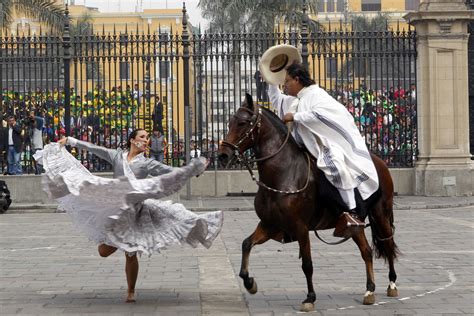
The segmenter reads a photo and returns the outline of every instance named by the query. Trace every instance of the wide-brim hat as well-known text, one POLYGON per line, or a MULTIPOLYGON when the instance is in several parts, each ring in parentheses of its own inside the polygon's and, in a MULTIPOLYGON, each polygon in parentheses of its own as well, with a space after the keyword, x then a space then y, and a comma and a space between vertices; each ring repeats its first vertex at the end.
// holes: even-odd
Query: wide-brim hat
POLYGON ((286 70, 291 64, 296 63, 302 63, 302 58, 297 48, 291 45, 282 44, 271 47, 265 51, 261 58, 259 63, 259 67, 261 75, 266 82, 272 84, 278 85, 284 83, 286 74, 286 70))

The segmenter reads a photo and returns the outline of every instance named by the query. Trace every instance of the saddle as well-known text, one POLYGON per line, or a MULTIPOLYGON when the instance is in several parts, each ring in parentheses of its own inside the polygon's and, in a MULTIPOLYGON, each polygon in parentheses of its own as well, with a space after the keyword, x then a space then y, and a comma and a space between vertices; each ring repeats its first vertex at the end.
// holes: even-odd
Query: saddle
POLYGON ((301 150, 310 155, 312 169, 315 178, 319 184, 317 188, 318 201, 323 202, 322 206, 335 213, 338 217, 333 235, 336 237, 348 238, 359 232, 360 230, 365 228, 364 219, 368 216, 368 211, 379 198, 381 194, 381 189, 378 190, 367 199, 363 200, 358 189, 354 189, 356 204, 356 209, 349 211, 346 205, 335 186, 329 181, 321 170, 317 168, 317 159, 312 156, 304 146, 301 150))

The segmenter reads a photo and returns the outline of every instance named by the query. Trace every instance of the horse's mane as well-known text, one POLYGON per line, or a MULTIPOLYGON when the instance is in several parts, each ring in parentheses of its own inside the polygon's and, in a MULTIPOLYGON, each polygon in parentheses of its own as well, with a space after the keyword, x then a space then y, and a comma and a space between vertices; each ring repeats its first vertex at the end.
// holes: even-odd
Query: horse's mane
MULTIPOLYGON (((266 108, 262 107, 261 109, 267 114, 266 116, 277 129, 277 130, 285 135, 286 135, 287 131, 287 128, 283 121, 272 111, 266 108)), ((292 136, 290 133, 290 138, 292 138, 292 136)))
MULTIPOLYGON (((287 126, 285 124, 274 112, 267 108, 261 107, 263 111, 263 113, 270 121, 272 125, 276 128, 278 132, 285 136, 288 132, 287 126)), ((301 152, 308 152, 306 148, 304 146, 302 147, 296 143, 296 141, 291 133, 290 133, 289 137, 288 142, 293 144, 299 148, 300 148, 301 152)))

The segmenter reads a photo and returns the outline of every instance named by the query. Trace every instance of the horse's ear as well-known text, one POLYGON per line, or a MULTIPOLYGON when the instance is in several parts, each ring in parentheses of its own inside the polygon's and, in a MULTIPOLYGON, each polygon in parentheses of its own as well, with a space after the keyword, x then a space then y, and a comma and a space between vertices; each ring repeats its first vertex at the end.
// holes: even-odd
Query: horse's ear
POLYGON ((245 104, 247 108, 253 111, 254 111, 254 105, 255 107, 252 96, 250 94, 246 93, 245 98, 245 104))

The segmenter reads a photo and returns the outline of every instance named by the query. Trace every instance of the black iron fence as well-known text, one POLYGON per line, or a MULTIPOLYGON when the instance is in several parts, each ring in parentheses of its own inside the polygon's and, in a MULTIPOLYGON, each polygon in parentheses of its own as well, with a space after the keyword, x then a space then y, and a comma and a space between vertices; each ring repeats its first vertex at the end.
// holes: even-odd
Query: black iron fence
MULTIPOLYGON (((71 135, 77 138, 113 148, 125 145, 127 136, 136 127, 162 130, 166 144, 164 151, 165 163, 176 166, 183 164, 190 156, 204 155, 210 158, 214 167, 214 156, 220 142, 227 134, 227 123, 240 104, 245 92, 250 92, 261 105, 270 107, 265 85, 258 72, 258 59, 268 47, 282 43, 289 43, 300 47, 304 61, 317 82, 348 108, 371 150, 393 167, 411 167, 417 152, 416 117, 416 36, 413 30, 395 26, 383 31, 365 32, 354 32, 350 25, 329 26, 325 31, 310 33, 304 23, 302 29, 261 34, 248 32, 240 33, 223 33, 189 32, 185 17, 182 31, 171 33, 168 29, 155 32, 126 29, 110 33, 103 31, 92 34, 69 37, 67 25, 63 37, 38 34, 25 34, 14 36, 2 36, 0 44, 0 98, 2 116, 15 115, 24 132, 24 148, 21 156, 24 172, 32 172, 31 154, 34 149, 30 140, 33 128, 31 115, 44 118, 43 137, 45 142, 57 141, 62 135, 71 135)), ((108 165, 84 152, 72 152, 92 171, 108 170, 108 165)), ((1 170, 6 171, 6 162, 3 158, 1 170)))

